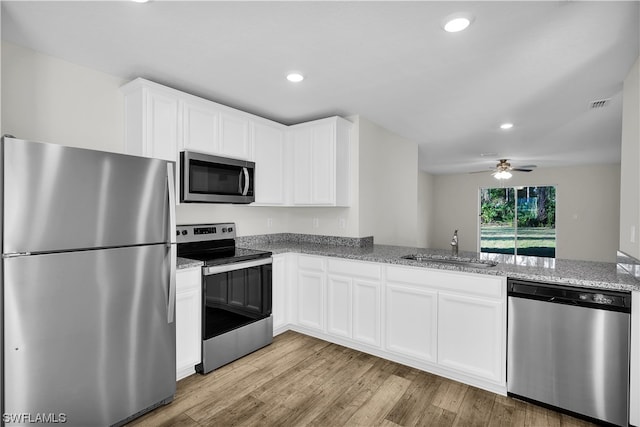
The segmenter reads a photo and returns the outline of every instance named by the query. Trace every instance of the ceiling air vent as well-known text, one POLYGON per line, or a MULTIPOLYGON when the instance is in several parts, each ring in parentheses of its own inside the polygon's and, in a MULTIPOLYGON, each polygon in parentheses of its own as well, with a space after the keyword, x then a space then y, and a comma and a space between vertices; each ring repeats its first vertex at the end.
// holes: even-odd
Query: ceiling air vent
POLYGON ((591 102, 590 103, 590 109, 595 109, 602 108, 609 105, 611 99, 609 98, 606 99, 595 100, 591 102))

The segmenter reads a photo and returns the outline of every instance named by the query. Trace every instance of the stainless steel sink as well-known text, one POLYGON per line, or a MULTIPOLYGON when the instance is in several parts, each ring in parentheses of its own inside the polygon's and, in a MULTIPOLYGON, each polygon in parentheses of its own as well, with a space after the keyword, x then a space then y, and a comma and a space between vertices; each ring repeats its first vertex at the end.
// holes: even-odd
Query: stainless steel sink
POLYGON ((440 263, 457 265, 465 267, 478 268, 489 268, 494 267, 499 263, 488 260, 481 260, 472 258, 452 257, 422 254, 411 254, 400 257, 403 259, 411 260, 428 263, 440 263))

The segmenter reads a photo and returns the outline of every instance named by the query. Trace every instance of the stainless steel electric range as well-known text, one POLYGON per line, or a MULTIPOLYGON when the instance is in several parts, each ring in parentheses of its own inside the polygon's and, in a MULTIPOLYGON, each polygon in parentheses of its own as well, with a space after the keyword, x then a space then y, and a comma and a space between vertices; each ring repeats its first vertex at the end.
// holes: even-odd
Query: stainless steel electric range
POLYGON ((271 343, 273 335, 272 306, 272 253, 247 249, 237 248, 235 244, 235 223, 218 223, 219 224, 183 225, 177 227, 177 254, 181 257, 203 261, 202 276, 202 363, 196 366, 196 371, 205 374, 217 368, 271 343))

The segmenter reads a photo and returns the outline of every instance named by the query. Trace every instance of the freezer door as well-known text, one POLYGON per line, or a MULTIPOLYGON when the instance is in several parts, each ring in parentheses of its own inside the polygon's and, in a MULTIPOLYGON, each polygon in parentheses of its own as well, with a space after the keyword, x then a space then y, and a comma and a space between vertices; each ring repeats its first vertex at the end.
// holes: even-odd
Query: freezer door
POLYGON ((168 241, 175 231, 169 232, 170 211, 168 199, 169 179, 173 183, 174 176, 168 177, 167 161, 70 147, 3 138, 3 224, 4 242, 3 253, 61 251, 77 249, 150 244, 168 241))
POLYGON ((173 297, 169 277, 172 249, 164 245, 145 246, 10 258, 4 260, 5 311, 4 316, 4 380, 5 416, 48 414, 63 414, 67 425, 80 426, 111 425, 173 396, 175 392, 175 331, 173 297))

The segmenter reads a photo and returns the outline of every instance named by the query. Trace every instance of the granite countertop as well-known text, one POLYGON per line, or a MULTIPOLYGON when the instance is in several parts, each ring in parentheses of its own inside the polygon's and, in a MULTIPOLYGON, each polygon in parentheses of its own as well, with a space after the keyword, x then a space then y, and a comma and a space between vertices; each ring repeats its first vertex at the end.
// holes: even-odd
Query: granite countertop
POLYGON ((571 285, 592 288, 631 291, 640 291, 640 282, 616 263, 596 262, 519 256, 466 252, 459 252, 460 257, 498 261, 498 266, 487 268, 479 268, 402 259, 401 256, 411 254, 420 254, 446 256, 450 255, 449 251, 410 247, 384 245, 346 246, 341 244, 314 242, 299 240, 257 239, 239 239, 237 246, 252 249, 270 251, 276 254, 289 252, 374 262, 490 275, 552 283, 571 285))
POLYGON ((180 257, 177 257, 177 269, 181 269, 194 268, 200 267, 204 265, 205 264, 201 261, 194 260, 180 257))

